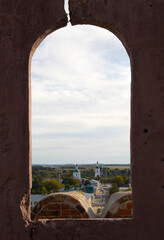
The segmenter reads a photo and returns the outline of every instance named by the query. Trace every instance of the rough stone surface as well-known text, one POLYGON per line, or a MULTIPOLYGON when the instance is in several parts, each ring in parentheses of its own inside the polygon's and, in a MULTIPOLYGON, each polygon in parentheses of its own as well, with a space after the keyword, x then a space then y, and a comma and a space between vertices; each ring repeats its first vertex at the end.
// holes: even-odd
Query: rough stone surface
POLYGON ((0 227, 0 239, 24 240, 29 239, 31 228, 30 223, 30 211, 29 190, 31 186, 31 147, 30 104, 30 67, 32 55, 36 47, 47 34, 67 24, 67 19, 64 10, 64 0, 11 0, 0 0, 0 165, 0 227))
POLYGON ((30 63, 32 55, 36 47, 46 35, 55 30, 66 25, 66 15, 64 11, 64 0, 0 0, 0 164, 0 204, 1 208, 0 215, 0 239, 7 240, 22 240, 31 239, 35 240, 68 239, 99 239, 154 240, 162 240, 164 235, 163 221, 164 217, 163 203, 164 195, 164 103, 164 70, 163 66, 164 60, 164 0, 158 0, 70 0, 71 24, 89 24, 103 27, 114 33, 122 42, 130 57, 132 74, 131 97, 131 157, 134 216, 132 220, 63 220, 39 221, 35 223, 30 223, 29 198, 29 191, 31 179, 31 145, 30 140, 31 136, 30 129, 30 63))

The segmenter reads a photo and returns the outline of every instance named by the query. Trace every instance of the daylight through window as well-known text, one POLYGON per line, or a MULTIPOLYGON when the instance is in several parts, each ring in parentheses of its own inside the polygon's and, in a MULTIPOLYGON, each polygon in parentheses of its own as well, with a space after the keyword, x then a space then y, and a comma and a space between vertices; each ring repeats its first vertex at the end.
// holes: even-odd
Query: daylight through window
POLYGON ((56 31, 48 36, 37 49, 33 57, 31 78, 32 88, 32 164, 33 184, 31 196, 32 219, 79 218, 132 218, 132 196, 130 178, 130 77, 130 61, 125 49, 118 38, 108 31, 99 27, 87 26, 79 26, 73 27, 69 25, 56 31))

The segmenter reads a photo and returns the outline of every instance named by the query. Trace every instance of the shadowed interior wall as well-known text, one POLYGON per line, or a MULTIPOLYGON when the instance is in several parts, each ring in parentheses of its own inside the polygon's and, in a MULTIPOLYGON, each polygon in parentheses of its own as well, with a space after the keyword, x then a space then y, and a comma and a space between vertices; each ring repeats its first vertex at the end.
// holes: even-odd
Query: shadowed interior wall
POLYGON ((163 225, 164 213, 163 209, 164 189, 164 100, 164 72, 163 68, 164 56, 164 0, 125 0, 70 0, 70 15, 72 24, 90 24, 105 28, 112 32, 121 40, 129 55, 131 62, 132 79, 131 92, 131 156, 133 199, 134 218, 130 220, 110 220, 106 219, 96 220, 59 220, 30 222, 29 195, 31 184, 31 161, 30 88, 30 67, 32 54, 45 36, 67 24, 67 17, 64 11, 64 0, 0 0, 0 161, 1 165, 0 172, 0 204, 1 208, 0 215, 0 239, 7 240, 22 240, 31 239, 35 240, 68 239, 105 239, 148 240, 146 239, 157 240, 163 239, 164 231, 163 225))

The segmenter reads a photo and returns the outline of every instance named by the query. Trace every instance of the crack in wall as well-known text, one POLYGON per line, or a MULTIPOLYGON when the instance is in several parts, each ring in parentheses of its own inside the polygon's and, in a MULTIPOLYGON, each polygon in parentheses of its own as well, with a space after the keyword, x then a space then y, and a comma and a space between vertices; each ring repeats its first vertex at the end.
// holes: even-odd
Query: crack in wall
POLYGON ((67 15, 68 22, 70 22, 70 17, 69 4, 69 0, 64 0, 64 8, 67 15))
POLYGON ((29 237, 30 237, 30 240, 33 240, 33 235, 35 231, 35 225, 33 225, 31 229, 29 237))

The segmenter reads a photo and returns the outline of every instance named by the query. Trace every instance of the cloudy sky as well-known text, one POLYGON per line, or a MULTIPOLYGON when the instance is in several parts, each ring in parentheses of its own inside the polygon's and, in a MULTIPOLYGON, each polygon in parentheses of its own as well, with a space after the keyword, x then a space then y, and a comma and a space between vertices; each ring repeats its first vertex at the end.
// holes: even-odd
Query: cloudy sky
POLYGON ((33 164, 41 164, 82 163, 95 163, 97 160, 101 163, 129 163, 130 148, 129 144, 130 118, 130 65, 129 58, 124 48, 119 40, 111 33, 104 29, 92 26, 71 26, 69 23, 66 27, 56 31, 50 35, 40 44, 35 53, 32 60, 32 154, 33 164))

